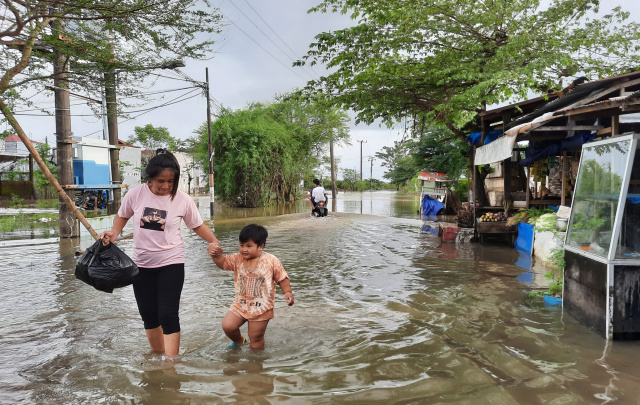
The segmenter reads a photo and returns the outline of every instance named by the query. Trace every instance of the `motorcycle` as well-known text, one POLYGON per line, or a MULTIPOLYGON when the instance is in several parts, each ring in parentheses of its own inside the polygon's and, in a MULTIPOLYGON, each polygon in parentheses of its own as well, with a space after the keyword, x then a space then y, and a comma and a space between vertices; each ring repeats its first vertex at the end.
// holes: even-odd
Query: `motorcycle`
POLYGON ((328 213, 328 209, 326 207, 326 201, 323 201, 316 203, 314 208, 311 214, 315 217, 326 217, 328 213))

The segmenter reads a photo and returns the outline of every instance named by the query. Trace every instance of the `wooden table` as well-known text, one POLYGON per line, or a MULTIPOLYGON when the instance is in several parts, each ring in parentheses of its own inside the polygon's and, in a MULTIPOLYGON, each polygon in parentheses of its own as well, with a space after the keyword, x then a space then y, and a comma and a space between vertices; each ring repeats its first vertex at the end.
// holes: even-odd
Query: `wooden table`
POLYGON ((476 230, 479 236, 481 244, 484 245, 486 235, 502 234, 505 236, 506 240, 510 242, 510 246, 514 246, 516 232, 517 228, 516 225, 507 225, 507 221, 484 222, 476 221, 476 230))

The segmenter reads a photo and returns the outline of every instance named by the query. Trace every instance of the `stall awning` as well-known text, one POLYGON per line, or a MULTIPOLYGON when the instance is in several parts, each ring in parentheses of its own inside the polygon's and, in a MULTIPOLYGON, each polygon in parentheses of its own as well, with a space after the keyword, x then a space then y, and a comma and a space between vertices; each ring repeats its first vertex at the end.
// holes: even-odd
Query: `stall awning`
POLYGON ((428 181, 433 182, 449 182, 454 181, 447 178, 446 174, 442 173, 432 172, 421 171, 418 176, 418 180, 428 181))

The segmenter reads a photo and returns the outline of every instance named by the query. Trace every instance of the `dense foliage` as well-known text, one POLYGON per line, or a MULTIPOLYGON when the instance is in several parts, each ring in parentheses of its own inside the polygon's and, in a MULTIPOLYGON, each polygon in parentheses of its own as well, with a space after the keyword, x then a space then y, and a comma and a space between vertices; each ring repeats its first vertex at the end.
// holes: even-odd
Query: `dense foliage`
POLYGON ((462 139, 461 128, 475 116, 477 110, 514 98, 529 99, 532 92, 539 94, 556 89, 567 79, 580 75, 596 78, 624 72, 639 65, 640 29, 639 23, 627 21, 629 14, 618 7, 606 14, 593 17, 600 7, 599 0, 516 0, 510 1, 444 0, 325 0, 310 11, 349 13, 356 22, 352 26, 332 32, 319 33, 302 63, 326 63, 332 70, 331 74, 309 83, 308 90, 328 95, 337 105, 356 110, 358 121, 370 123, 379 118, 391 124, 407 117, 446 125, 462 139))
MULTIPOLYGON (((348 118, 345 112, 318 104, 307 103, 295 98, 281 98, 270 104, 252 104, 242 111, 223 110, 211 127, 215 170, 215 195, 232 206, 257 207, 273 201, 280 202, 296 199, 302 179, 313 179, 313 169, 318 166, 326 152, 326 146, 330 141, 339 142, 348 140, 347 124, 348 118)), ((208 167, 208 137, 206 124, 198 130, 197 147, 199 160, 204 167, 208 167)))
POLYGON ((455 136, 451 131, 446 128, 434 126, 424 129, 421 133, 401 142, 395 142, 394 147, 383 147, 382 152, 377 152, 376 157, 382 160, 382 166, 389 168, 384 177, 393 184, 400 186, 416 176, 419 171, 426 171, 444 173, 451 179, 458 179, 466 168, 467 158, 461 154, 469 147, 455 136))

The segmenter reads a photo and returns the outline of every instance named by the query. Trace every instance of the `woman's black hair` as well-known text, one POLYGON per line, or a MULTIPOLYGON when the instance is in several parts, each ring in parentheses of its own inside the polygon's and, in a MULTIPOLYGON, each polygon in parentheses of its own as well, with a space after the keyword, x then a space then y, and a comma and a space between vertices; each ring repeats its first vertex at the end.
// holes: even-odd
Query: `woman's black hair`
POLYGON ((266 240, 268 236, 268 232, 263 226, 255 224, 251 224, 246 226, 240 231, 239 238, 239 243, 245 243, 250 240, 254 242, 259 246, 263 246, 266 244, 266 240))
POLYGON ((180 166, 176 158, 173 154, 162 148, 156 150, 156 154, 149 162, 145 170, 145 179, 148 181, 153 179, 165 170, 171 171, 174 175, 174 180, 171 192, 171 199, 173 199, 177 193, 179 184, 180 174, 180 166))

